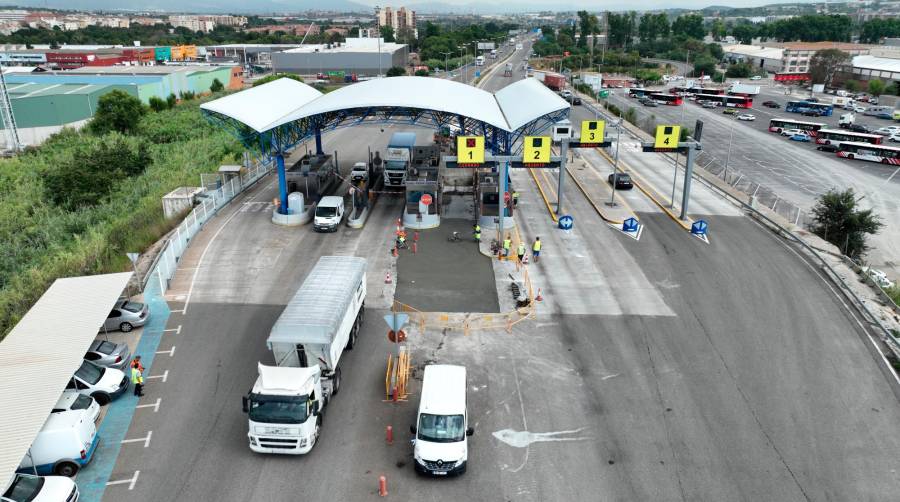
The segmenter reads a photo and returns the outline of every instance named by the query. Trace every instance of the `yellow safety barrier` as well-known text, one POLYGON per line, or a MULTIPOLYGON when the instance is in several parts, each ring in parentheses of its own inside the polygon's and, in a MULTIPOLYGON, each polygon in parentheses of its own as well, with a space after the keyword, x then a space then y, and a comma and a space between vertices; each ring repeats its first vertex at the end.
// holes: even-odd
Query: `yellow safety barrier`
POLYGON ((411 359, 407 347, 400 347, 399 352, 399 356, 389 355, 387 362, 387 369, 385 381, 385 388, 386 392, 385 401, 406 401, 409 395, 408 386, 408 382, 411 365, 411 359))

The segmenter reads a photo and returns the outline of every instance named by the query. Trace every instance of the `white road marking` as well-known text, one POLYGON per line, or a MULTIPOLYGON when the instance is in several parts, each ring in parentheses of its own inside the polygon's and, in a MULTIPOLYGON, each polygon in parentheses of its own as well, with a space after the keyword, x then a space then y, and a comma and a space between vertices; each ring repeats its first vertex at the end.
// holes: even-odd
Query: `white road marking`
POLYGON ((138 479, 140 471, 136 470, 132 478, 130 479, 114 481, 110 481, 105 484, 108 486, 123 484, 129 484, 128 490, 132 491, 138 479))
POLYGON ((149 447, 150 442, 152 435, 152 431, 148 431, 148 435, 144 438, 130 439, 122 440, 121 443, 123 444, 139 442, 144 442, 144 446, 145 448, 149 447))
POLYGON ((182 325, 178 324, 177 328, 171 329, 166 329, 165 328, 164 333, 170 332, 174 332, 176 334, 180 334, 181 332, 182 325))
POLYGON ((163 374, 161 375, 148 376, 147 379, 154 379, 161 378, 163 383, 167 382, 168 370, 165 370, 163 374))
POLYGON ((136 408, 153 408, 153 412, 158 412, 160 404, 161 404, 161 398, 158 398, 154 404, 151 404, 137 405, 136 408))
POLYGON ((171 358, 173 355, 174 357, 175 347, 174 345, 170 350, 166 351, 157 351, 156 354, 169 354, 171 358))
POLYGON ((586 436, 562 437, 567 435, 580 433, 587 428, 583 427, 578 429, 554 432, 534 433, 527 431, 517 431, 510 429, 506 429, 492 433, 493 436, 500 441, 514 447, 521 448, 528 448, 532 443, 543 442, 555 442, 578 441, 590 440, 592 437, 586 436))
POLYGON ((886 181, 885 184, 889 183, 897 173, 899 170, 900 172, 900 168, 897 168, 886 181))
POLYGON ((185 315, 189 305, 197 276, 206 255, 211 246, 219 235, 236 216, 242 212, 239 210, 235 210, 231 216, 222 224, 206 245, 200 257, 190 283, 189 290, 181 313, 185 315))
POLYGON ((614 378, 620 375, 620 373, 616 373, 614 374, 606 375, 600 379, 604 381, 613 378, 614 378))

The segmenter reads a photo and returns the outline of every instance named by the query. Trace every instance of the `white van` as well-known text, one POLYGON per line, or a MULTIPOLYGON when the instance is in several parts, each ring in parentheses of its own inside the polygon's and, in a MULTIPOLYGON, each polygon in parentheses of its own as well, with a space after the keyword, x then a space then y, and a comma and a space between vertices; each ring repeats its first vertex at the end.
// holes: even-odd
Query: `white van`
POLYGON ((113 399, 123 394, 128 387, 130 381, 123 371, 112 368, 103 367, 86 360, 85 359, 66 387, 67 390, 73 390, 92 397, 102 406, 107 404, 113 399))
POLYGON ((74 481, 70 478, 59 476, 37 476, 26 474, 16 474, 0 496, 0 502, 76 502, 80 495, 74 481))
POLYGON ((91 461, 99 441, 96 427, 87 410, 74 410, 55 413, 51 413, 33 442, 29 451, 20 463, 19 472, 25 473, 52 474, 69 477, 74 476, 80 469, 91 461))
POLYGON ((58 413, 71 411, 86 410, 90 420, 96 423, 99 419, 101 407, 93 397, 79 393, 73 390, 65 390, 62 394, 58 401, 51 411, 51 413, 58 413))
POLYGON ((411 426, 410 431, 415 435, 414 444, 414 465, 417 473, 441 476, 463 474, 467 467, 467 437, 473 434, 474 430, 468 426, 466 389, 466 367, 453 365, 426 365, 425 369, 420 402, 417 417, 417 425, 411 426))
POLYGON ((326 196, 321 198, 316 207, 314 219, 314 231, 336 231, 343 219, 345 211, 343 197, 339 196, 326 196))

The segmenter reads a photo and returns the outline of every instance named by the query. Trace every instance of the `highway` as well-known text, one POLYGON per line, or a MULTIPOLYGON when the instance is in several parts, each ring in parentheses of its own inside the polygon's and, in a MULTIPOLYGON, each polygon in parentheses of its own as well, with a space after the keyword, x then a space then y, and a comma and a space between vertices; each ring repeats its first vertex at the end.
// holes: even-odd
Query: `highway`
MULTIPOLYGON (((364 229, 317 235, 309 227, 287 228, 271 225, 271 202, 278 192, 271 176, 230 204, 193 240, 167 295, 172 312, 165 337, 151 372, 169 376, 149 382, 143 402, 160 401, 159 411, 137 410, 127 437, 153 436, 150 445, 123 445, 112 478, 127 479, 141 471, 137 483, 109 486, 103 499, 140 501, 247 500, 361 500, 377 498, 377 476, 387 476, 389 497, 399 500, 894 500, 900 477, 896 469, 900 405, 870 352, 863 328, 816 271, 783 242, 697 183, 692 215, 710 221, 710 243, 692 237, 636 189, 623 196, 646 227, 639 242, 606 225, 568 177, 562 206, 576 221, 572 232, 557 231, 529 173, 515 170, 511 176, 522 196, 516 216, 522 238, 544 240, 541 262, 528 265, 530 275, 545 297, 534 318, 506 330, 460 332, 431 327, 409 329, 416 379, 426 361, 467 365, 469 416, 476 431, 469 444, 470 467, 462 478, 435 480, 414 475, 407 428, 415 419, 417 379, 409 403, 384 403, 384 357, 393 350, 380 317, 390 305, 394 289, 382 279, 394 260, 387 251, 402 202, 382 196, 364 229), (362 255, 369 259, 367 317, 357 348, 342 357, 342 391, 327 408, 321 441, 308 456, 259 456, 249 451, 240 398, 255 381, 257 361, 272 362, 264 344, 272 323, 319 256, 328 254, 362 255), (384 443, 387 424, 397 432, 393 446, 384 443)), ((366 148, 383 149, 392 128, 363 127, 327 133, 326 150, 339 150, 343 170, 365 157, 366 148)), ((620 156, 654 184, 663 184, 663 158, 622 149, 620 156)), ((611 170, 595 152, 585 151, 586 169, 600 183, 611 170)), ((512 79, 493 72, 482 84, 491 92, 523 76, 518 70, 512 79)), ((704 133, 711 143, 722 134, 720 121, 710 120, 704 133)), ((512 265, 494 260, 495 276, 507 272, 512 265)), ((572 119, 576 123, 590 114, 576 106, 572 119)), ((461 264, 434 263, 443 273, 461 264)), ((509 297, 509 290, 497 283, 497 296, 509 297)), ((421 142, 431 133, 420 129, 421 142)))

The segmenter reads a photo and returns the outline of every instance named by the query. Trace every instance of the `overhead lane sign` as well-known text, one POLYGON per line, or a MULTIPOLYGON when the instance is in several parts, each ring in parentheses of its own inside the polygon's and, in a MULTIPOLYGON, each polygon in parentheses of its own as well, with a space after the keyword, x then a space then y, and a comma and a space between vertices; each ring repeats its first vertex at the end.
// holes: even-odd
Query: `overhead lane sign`
POLYGON ((485 158, 485 138, 482 136, 459 136, 457 139, 457 165, 460 167, 479 167, 484 164, 485 158))
POLYGON ((583 120, 581 126, 581 135, 578 142, 569 142, 569 148, 594 148, 610 146, 611 141, 606 141, 605 136, 605 121, 601 120, 583 120))
POLYGON ((523 157, 522 161, 525 167, 542 167, 551 162, 551 138, 547 136, 533 137, 535 136, 526 136, 524 140, 523 157))

